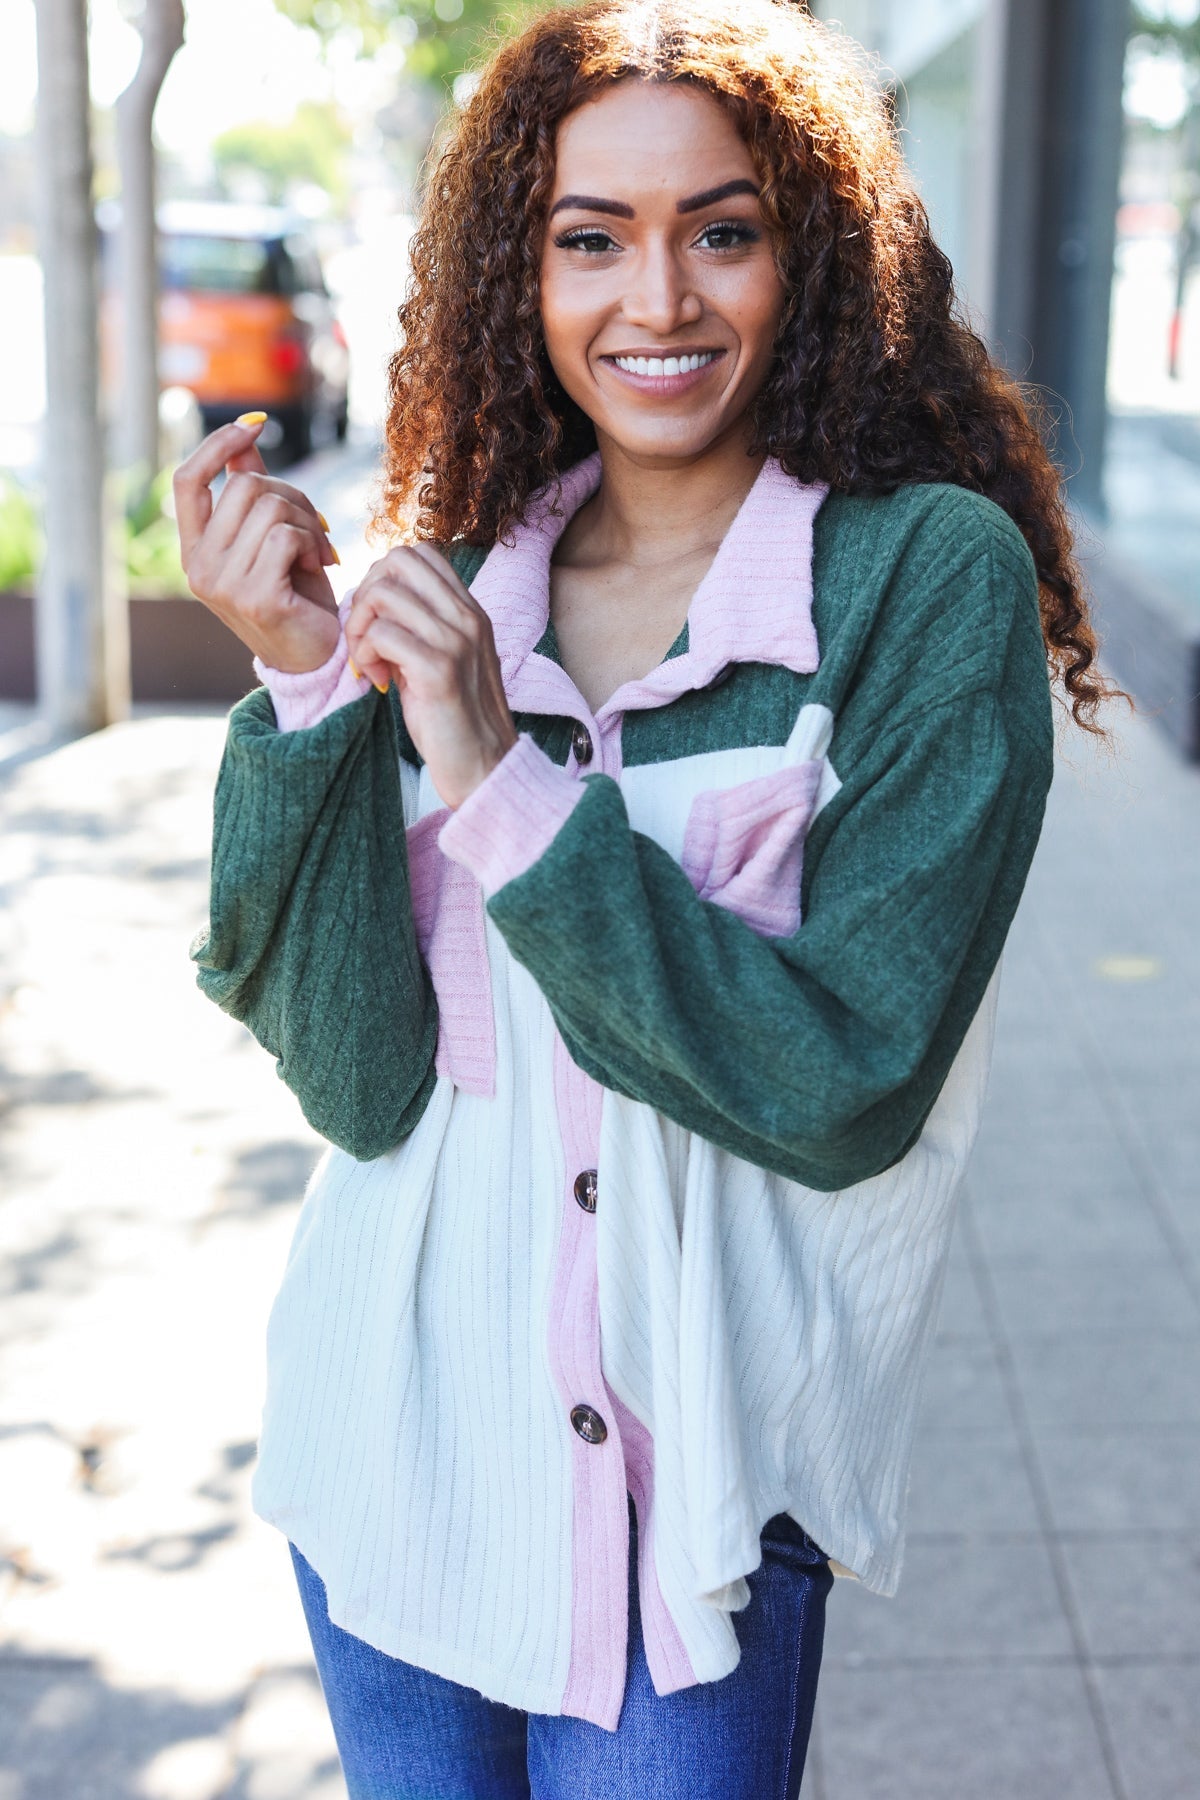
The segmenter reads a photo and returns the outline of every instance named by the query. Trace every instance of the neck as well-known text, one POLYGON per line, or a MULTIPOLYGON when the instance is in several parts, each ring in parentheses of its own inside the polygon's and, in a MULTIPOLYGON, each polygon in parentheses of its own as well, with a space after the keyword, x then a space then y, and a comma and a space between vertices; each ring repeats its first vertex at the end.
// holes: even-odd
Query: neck
POLYGON ((741 434, 690 459, 666 464, 636 457, 602 436, 599 443, 602 471, 600 490, 576 518, 587 543, 587 558, 648 569, 708 550, 715 552, 763 467, 765 456, 748 456, 741 434))

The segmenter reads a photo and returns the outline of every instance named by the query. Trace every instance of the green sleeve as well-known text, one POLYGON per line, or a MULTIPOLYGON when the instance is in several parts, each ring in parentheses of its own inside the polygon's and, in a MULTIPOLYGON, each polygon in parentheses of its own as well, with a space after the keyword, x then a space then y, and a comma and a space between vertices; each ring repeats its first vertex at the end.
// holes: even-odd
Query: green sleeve
POLYGON ((309 729, 279 733, 270 696, 260 688, 234 708, 215 796, 210 922, 191 947, 202 991, 248 1028, 278 1060, 278 1070, 316 1131, 361 1161, 377 1158, 412 1130, 434 1089, 437 1012, 432 986, 420 958, 412 921, 394 709, 372 691, 309 729))
POLYGON ((742 1158, 828 1192, 865 1179, 897 1161, 919 1134, 996 965, 1036 844, 1050 776, 1049 734, 1012 731, 995 692, 971 691, 910 716, 862 755, 829 808, 838 812, 807 882, 807 913, 794 937, 764 939, 722 907, 699 899, 676 861, 652 840, 631 830, 619 786, 603 775, 586 781, 586 794, 538 861, 492 896, 490 911, 513 953, 539 982, 575 1061, 604 1085, 638 1099, 742 1158))

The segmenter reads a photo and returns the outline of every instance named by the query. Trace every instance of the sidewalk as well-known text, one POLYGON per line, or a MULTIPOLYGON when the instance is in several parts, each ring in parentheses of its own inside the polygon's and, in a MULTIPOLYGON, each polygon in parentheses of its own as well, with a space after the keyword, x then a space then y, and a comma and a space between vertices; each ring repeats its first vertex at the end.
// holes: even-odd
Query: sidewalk
MULTIPOLYGON (((0 771, 0 1154, 0 1800, 341 1800, 344 1795, 281 1539, 249 1515, 248 1487, 261 1394, 263 1329, 316 1143, 263 1051, 196 993, 185 946, 203 916, 210 800, 224 721, 197 715, 146 717, 0 771)), ((814 1800, 1187 1800, 1200 1791, 1200 1223, 1200 783, 1148 724, 1134 722, 1114 768, 1072 743, 1007 959, 993 1086, 952 1261, 913 1480, 912 1534, 900 1598, 885 1603, 842 1581, 835 1587, 814 1748, 804 1792, 814 1800)))
POLYGON ((1200 1052, 1200 771, 1186 769, 1149 724, 1122 725, 1123 757, 1112 767, 1069 745, 1078 773, 1059 766, 1043 840, 1007 951, 989 1106, 966 1184, 913 1471, 909 1549, 900 1595, 889 1603, 842 1584, 833 1593, 809 1791, 816 1800, 1187 1800, 1200 1793, 1200 1052))

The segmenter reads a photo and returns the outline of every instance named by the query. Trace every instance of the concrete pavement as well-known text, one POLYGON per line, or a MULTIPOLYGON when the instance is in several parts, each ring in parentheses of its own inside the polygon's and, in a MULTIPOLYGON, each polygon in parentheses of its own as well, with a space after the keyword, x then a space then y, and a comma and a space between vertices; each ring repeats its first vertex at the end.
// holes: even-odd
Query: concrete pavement
MULTIPOLYGON (((10 765, 0 780, 0 1261, 0 1800, 334 1800, 344 1794, 281 1539, 251 1518, 247 1494, 261 1394, 263 1326, 317 1144, 265 1054, 195 992, 186 943, 203 916, 211 791, 224 728, 220 716, 150 716, 10 765)), ((953 1253, 913 1479, 912 1535, 901 1595, 890 1603, 837 1583, 806 1795, 825 1800, 1188 1800, 1200 1791, 1200 1104, 1200 773, 1184 768, 1152 727, 1134 721, 1112 766, 1070 738, 1036 865, 1008 951, 992 1094, 953 1253)))
POLYGON ((341 1788, 281 1540, 249 1518, 247 1492, 260 1402, 264 1319, 316 1144, 258 1046, 195 993, 185 948, 203 913, 211 789, 223 733, 222 717, 143 718, 22 764, 0 789, 4 914, 2 1060, 9 1105, 0 1121, 0 1232, 6 1293, 0 1313, 0 1549, 5 1557, 0 1619, 0 1794, 4 1800, 194 1800, 335 1797, 341 1788))
POLYGON ((1192 1800, 1200 1790, 1200 946, 1200 772, 1183 766, 1153 727, 1139 720, 1121 728, 1121 757, 1111 765, 1066 741, 1075 768, 1059 766, 1041 846, 1007 951, 988 1110, 966 1184, 914 1465, 909 1552, 899 1597, 887 1603, 845 1584, 834 1589, 809 1792, 820 1800, 1192 1800))

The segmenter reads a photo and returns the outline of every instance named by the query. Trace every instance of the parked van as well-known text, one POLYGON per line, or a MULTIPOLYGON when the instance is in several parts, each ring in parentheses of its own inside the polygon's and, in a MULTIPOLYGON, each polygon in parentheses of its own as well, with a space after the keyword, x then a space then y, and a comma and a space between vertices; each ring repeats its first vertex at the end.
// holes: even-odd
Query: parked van
MULTIPOLYGON (((264 409, 276 420, 293 455, 305 455, 316 439, 345 436, 348 420, 349 352, 324 276, 309 221, 283 207, 172 200, 158 209, 160 272, 160 385, 185 387, 195 395, 207 431, 247 410, 264 409)), ((116 277, 115 230, 120 208, 108 206, 100 215, 106 281, 105 358, 119 365, 114 298, 116 277)))

